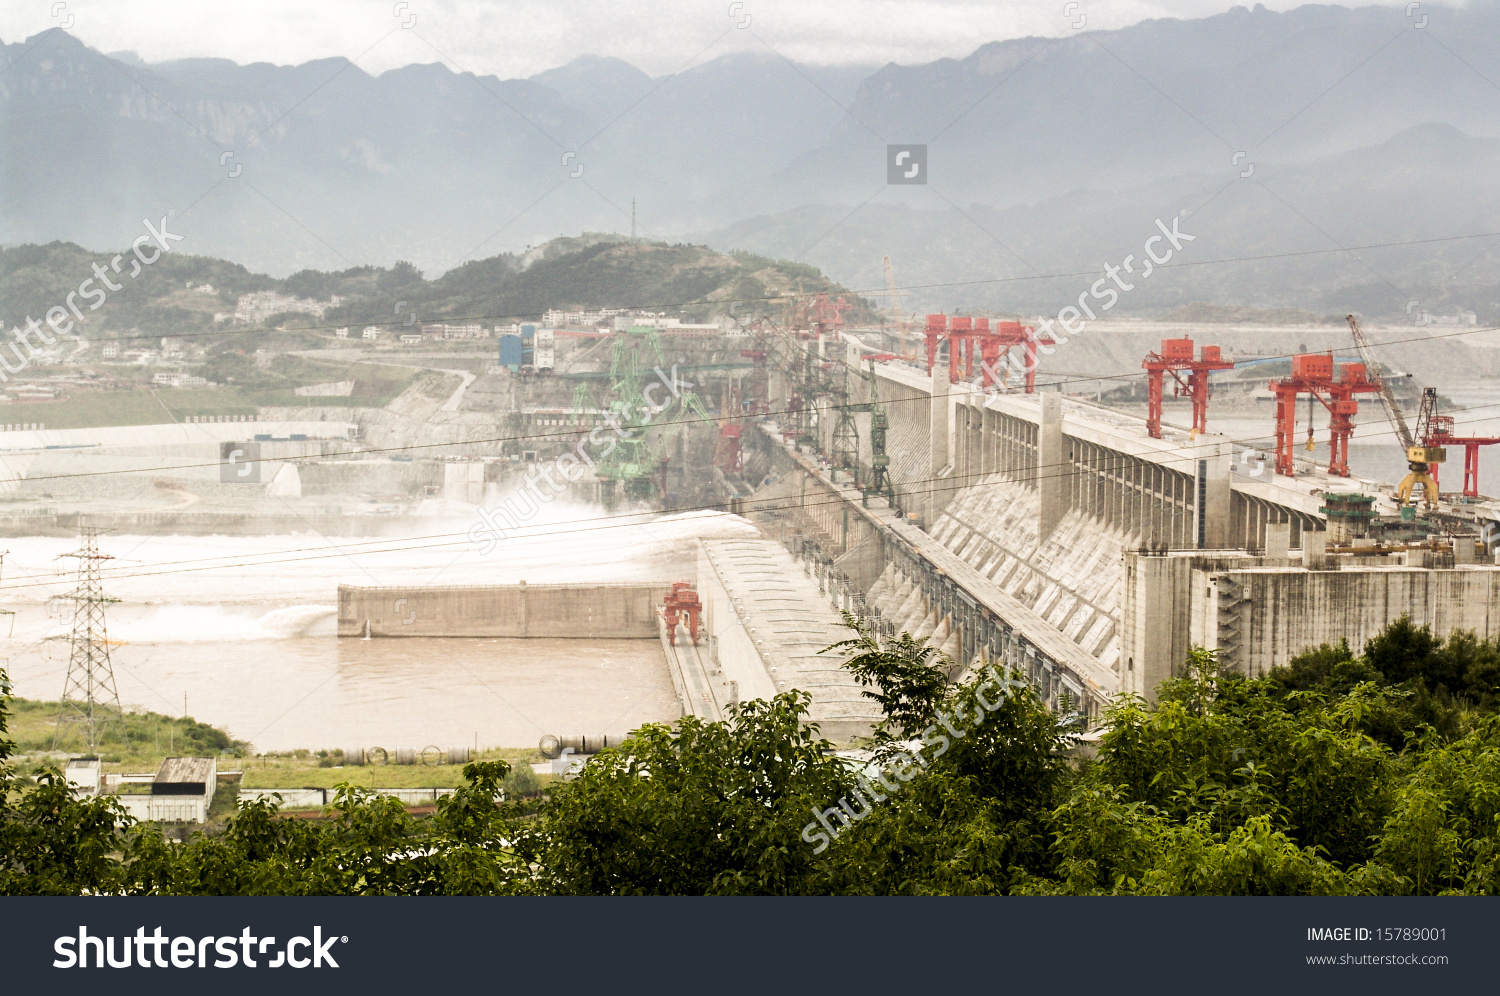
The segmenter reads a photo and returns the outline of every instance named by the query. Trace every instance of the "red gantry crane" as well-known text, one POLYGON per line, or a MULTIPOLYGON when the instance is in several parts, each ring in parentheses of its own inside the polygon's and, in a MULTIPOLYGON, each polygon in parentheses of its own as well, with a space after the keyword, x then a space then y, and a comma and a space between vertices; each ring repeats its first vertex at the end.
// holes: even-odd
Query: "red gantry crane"
POLYGON ((1276 397, 1276 449, 1275 472, 1287 476, 1295 476, 1294 459, 1297 397, 1301 394, 1310 394, 1330 412, 1330 457, 1328 471, 1333 476, 1349 477, 1348 444, 1354 425, 1352 418, 1358 411, 1357 394, 1380 392, 1381 383, 1367 379, 1365 364, 1348 363, 1340 366, 1336 380, 1332 353, 1322 354, 1300 354, 1292 357, 1291 376, 1269 384, 1276 397))
POLYGON ((1194 435, 1206 432, 1206 413, 1209 396, 1209 375, 1210 371, 1232 369, 1235 364, 1222 358, 1220 347, 1204 345, 1198 358, 1194 358, 1194 344, 1191 338, 1162 340, 1160 352, 1152 352, 1142 363, 1148 374, 1148 407, 1147 422, 1148 434, 1153 438, 1162 438, 1161 422, 1163 410, 1164 378, 1169 373, 1174 380, 1174 397, 1190 396, 1192 403, 1192 431, 1194 435), (1189 374, 1185 381, 1180 374, 1185 371, 1189 374))
POLYGON ((702 605, 690 581, 673 582, 672 590, 665 595, 660 613, 666 625, 669 642, 676 646, 676 628, 680 623, 687 628, 693 644, 697 646, 700 614, 702 605))
POLYGON ((1038 338, 1033 327, 1012 321, 996 321, 992 324, 988 318, 949 317, 944 314, 927 314, 924 331, 927 347, 927 368, 930 376, 937 358, 939 343, 946 340, 949 348, 950 382, 974 378, 976 360, 982 373, 982 387, 987 388, 996 385, 1001 356, 1017 346, 1023 347, 1025 358, 1025 393, 1035 393, 1036 356, 1038 344, 1053 345, 1052 338, 1038 338))

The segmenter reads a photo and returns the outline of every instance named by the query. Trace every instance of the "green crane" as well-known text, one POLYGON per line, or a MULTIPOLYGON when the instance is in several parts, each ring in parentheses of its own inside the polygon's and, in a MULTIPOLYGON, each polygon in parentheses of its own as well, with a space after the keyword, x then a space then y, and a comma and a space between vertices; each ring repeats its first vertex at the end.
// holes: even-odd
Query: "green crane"
POLYGON ((872 357, 869 361, 869 408, 871 415, 870 429, 871 469, 863 491, 863 499, 866 506, 871 495, 882 496, 893 502, 894 494, 888 471, 890 461, 886 447, 889 424, 888 417, 878 401, 875 372, 875 361, 872 357))
POLYGON ((859 486, 859 466, 858 461, 859 437, 855 414, 859 411, 870 411, 869 404, 850 404, 852 393, 850 387, 852 371, 850 365, 845 361, 842 386, 834 395, 838 413, 831 440, 831 463, 835 468, 849 471, 855 478, 855 487, 859 486))

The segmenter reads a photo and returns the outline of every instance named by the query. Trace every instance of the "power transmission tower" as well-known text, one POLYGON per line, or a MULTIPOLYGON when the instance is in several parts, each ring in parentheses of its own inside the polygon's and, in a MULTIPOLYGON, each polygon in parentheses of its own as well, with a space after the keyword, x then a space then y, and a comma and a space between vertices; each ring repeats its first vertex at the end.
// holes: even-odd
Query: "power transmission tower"
POLYGON ((104 731, 110 722, 123 720, 110 654, 104 606, 118 600, 105 595, 101 583, 101 562, 113 558, 98 551, 98 536, 104 530, 85 526, 80 528, 82 549, 61 556, 79 558, 77 588, 62 597, 75 601, 74 623, 70 636, 70 660, 54 741, 54 749, 60 745, 66 733, 76 724, 82 724, 87 751, 96 752, 104 731))

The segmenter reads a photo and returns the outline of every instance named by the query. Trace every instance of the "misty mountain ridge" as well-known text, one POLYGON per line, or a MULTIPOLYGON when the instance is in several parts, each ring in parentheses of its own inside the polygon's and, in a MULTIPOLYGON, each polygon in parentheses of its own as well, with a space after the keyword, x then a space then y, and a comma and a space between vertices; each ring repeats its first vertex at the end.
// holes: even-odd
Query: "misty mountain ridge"
POLYGON ((925 211, 906 204, 871 203, 854 214, 837 205, 802 207, 694 235, 700 242, 799 259, 813 233, 839 232, 820 243, 815 257, 830 276, 853 288, 875 289, 883 285, 883 256, 892 256, 899 285, 913 287, 915 310, 1053 313, 1091 283, 1107 258, 1117 262, 1156 230, 1154 222, 1187 210, 1180 227, 1195 236, 1176 262, 1122 297, 1117 314, 1157 315, 1195 300, 1260 308, 1307 308, 1320 314, 1356 311, 1372 315, 1400 314, 1414 297, 1433 314, 1472 310, 1500 322, 1500 267, 1488 250, 1500 244, 1494 236, 1346 252, 1340 248, 1500 232, 1500 185, 1479 179, 1500 171, 1500 140, 1465 135, 1446 123, 1429 123, 1404 130, 1380 145, 1301 163, 1259 163, 1251 179, 1188 173, 1119 192, 1076 191, 1035 204, 999 209, 978 203, 925 211))
MULTIPOLYGON (((521 81, 456 73, 440 65, 413 65, 372 76, 340 57, 285 67, 200 58, 143 66, 127 52, 112 60, 57 29, 3 49, 14 68, 0 78, 0 136, 10 169, 0 197, 0 238, 7 243, 66 240, 97 247, 128 243, 143 217, 173 211, 194 252, 229 258, 274 275, 408 259, 432 272, 550 240, 560 232, 629 231, 634 198, 638 231, 648 239, 681 238, 813 263, 847 286, 880 287, 882 257, 891 254, 901 283, 939 284, 1096 268, 1147 237, 1154 218, 1187 209, 1204 234, 1191 249, 1204 258, 1241 257, 1500 230, 1495 210, 1500 103, 1476 72, 1500 66, 1500 0, 1429 10, 1435 46, 1397 8, 1310 6, 1283 13, 1242 7, 1197 20, 1155 19, 1117 30, 988 42, 965 58, 877 68, 795 66, 770 53, 719 55, 674 76, 653 78, 620 59, 589 55, 521 81), (928 143, 929 186, 886 186, 885 145, 928 143)), ((1411 294, 1479 309, 1500 271, 1484 244, 1456 243, 1176 271, 1120 302, 1123 310, 1161 311, 1196 299, 1256 307, 1305 307, 1319 313, 1352 298, 1399 311, 1411 294)), ((912 305, 1044 309, 1077 294, 1069 281, 1027 281, 919 291, 912 305)))

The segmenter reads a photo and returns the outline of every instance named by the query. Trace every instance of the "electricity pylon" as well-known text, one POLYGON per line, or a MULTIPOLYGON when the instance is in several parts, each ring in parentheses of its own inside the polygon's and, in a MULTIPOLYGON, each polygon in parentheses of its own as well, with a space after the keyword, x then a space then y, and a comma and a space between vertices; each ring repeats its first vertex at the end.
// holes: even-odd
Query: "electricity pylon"
POLYGON ((70 636, 70 659, 54 741, 54 748, 59 746, 68 730, 76 724, 82 724, 87 751, 96 752, 104 731, 111 722, 124 722, 111 661, 104 606, 118 600, 104 594, 101 581, 101 562, 113 558, 98 551, 98 536, 104 530, 86 526, 80 528, 82 549, 61 556, 79 558, 78 579, 75 589, 62 597, 75 601, 74 623, 70 636))

